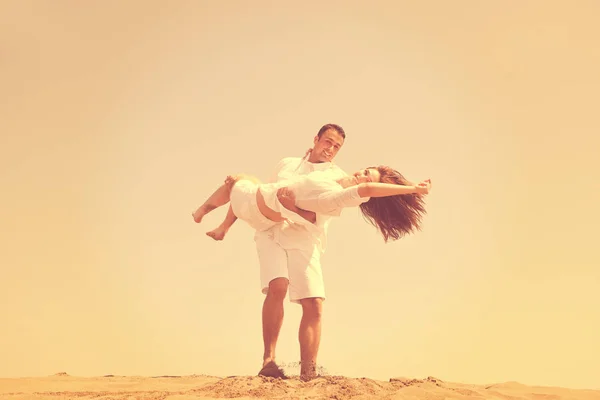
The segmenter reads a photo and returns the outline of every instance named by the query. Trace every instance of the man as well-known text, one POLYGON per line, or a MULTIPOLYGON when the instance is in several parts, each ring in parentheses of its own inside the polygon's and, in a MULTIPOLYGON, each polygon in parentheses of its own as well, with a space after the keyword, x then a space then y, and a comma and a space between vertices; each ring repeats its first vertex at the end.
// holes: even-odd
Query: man
MULTIPOLYGON (((263 368, 259 371, 260 376, 285 377, 275 361, 275 350, 284 315, 284 299, 289 289, 290 301, 301 304, 303 312, 299 330, 299 337, 301 361, 301 379, 306 380, 316 377, 316 362, 321 333, 322 304, 325 296, 322 272, 320 262, 323 247, 319 237, 312 234, 302 226, 284 222, 268 230, 255 232, 255 240, 259 259, 262 290, 266 295, 262 310, 263 339, 264 343, 263 368)), ((304 158, 285 158, 279 162, 275 175, 271 180, 273 182, 299 175, 304 175, 316 170, 322 171, 334 180, 348 175, 332 162, 345 141, 345 132, 339 125, 327 124, 322 127, 314 139, 314 146, 304 158)), ((324 225, 321 237, 325 237, 328 224, 328 220, 324 225)))

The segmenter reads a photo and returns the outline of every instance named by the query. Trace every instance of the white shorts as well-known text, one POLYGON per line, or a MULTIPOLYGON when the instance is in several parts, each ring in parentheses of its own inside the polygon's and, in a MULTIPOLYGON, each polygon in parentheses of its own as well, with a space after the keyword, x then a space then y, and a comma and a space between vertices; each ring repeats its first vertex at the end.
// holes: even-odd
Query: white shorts
POLYGON ((286 278, 289 282, 289 298, 291 302, 300 303, 301 299, 315 297, 325 299, 324 283, 320 259, 321 253, 317 246, 314 246, 312 251, 305 249, 283 249, 274 239, 274 234, 271 230, 256 233, 255 238, 260 267, 260 281, 263 294, 267 294, 269 285, 272 280, 278 278, 286 278))
POLYGON ((230 204, 236 217, 246 222, 254 229, 258 231, 264 231, 274 226, 276 222, 270 220, 263 215, 258 208, 256 198, 258 187, 259 185, 249 180, 240 180, 235 183, 230 194, 230 204))

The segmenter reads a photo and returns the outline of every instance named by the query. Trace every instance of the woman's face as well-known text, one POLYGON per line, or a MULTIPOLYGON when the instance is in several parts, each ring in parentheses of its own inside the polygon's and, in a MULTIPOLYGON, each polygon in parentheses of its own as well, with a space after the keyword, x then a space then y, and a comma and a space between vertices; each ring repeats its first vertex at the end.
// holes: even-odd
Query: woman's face
POLYGON ((368 168, 356 172, 349 176, 344 179, 345 181, 342 186, 347 187, 355 186, 361 183, 374 182, 380 182, 380 175, 379 171, 375 168, 368 168))

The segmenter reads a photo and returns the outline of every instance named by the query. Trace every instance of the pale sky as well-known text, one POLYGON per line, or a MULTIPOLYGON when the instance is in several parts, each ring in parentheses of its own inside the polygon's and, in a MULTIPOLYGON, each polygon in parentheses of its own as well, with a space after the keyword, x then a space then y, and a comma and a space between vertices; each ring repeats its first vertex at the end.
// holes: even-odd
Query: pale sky
MULTIPOLYGON (((331 374, 378 379, 434 376, 447 381, 474 383, 517 381, 527 384, 600 389, 600 256, 598 251, 599 185, 600 2, 592 1, 329 1, 325 2, 207 1, 6 1, 0 3, 0 221, 3 228, 0 234, 0 377, 41 376, 63 371, 77 376, 210 374, 220 376, 257 374, 262 362, 261 295, 253 231, 240 220, 223 242, 214 242, 203 233, 219 224, 227 209, 217 210, 197 226, 189 215, 230 173, 247 172, 266 179, 283 156, 302 156, 320 127, 329 122, 343 125, 348 137, 335 162, 349 172, 376 164, 392 165, 412 180, 433 179, 422 232, 387 245, 356 209, 348 209, 330 225, 328 248, 323 260, 327 296, 319 362, 331 374)), ((284 363, 299 361, 297 334, 301 308, 285 300, 286 314, 276 356, 284 363)))

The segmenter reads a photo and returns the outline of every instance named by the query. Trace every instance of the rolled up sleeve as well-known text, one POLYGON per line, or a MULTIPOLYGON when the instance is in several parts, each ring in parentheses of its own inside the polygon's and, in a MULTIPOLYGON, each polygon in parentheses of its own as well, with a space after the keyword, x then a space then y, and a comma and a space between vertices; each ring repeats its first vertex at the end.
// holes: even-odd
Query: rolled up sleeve
POLYGON ((327 213, 333 213, 338 215, 344 207, 354 207, 368 201, 369 197, 361 197, 358 193, 358 186, 353 186, 351 187, 339 190, 331 190, 321 194, 318 198, 318 207, 322 210, 327 210, 327 213))

